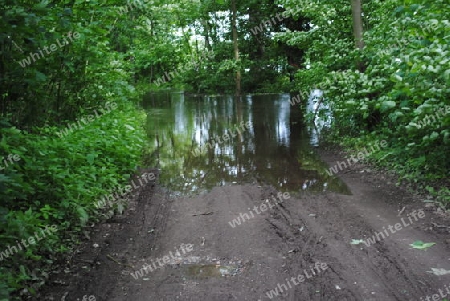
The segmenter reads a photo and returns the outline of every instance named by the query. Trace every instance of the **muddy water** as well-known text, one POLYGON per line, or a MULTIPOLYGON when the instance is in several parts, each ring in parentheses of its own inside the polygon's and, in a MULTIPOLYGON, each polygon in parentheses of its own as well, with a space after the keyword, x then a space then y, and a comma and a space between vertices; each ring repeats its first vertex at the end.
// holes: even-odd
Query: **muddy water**
POLYGON ((301 116, 297 106, 291 106, 288 94, 258 95, 249 95, 238 98, 230 96, 187 96, 181 93, 168 93, 148 94, 143 101, 143 106, 148 113, 146 126, 150 145, 146 165, 161 168, 160 182, 176 193, 183 195, 203 192, 217 186, 251 183, 261 183, 273 185, 280 191, 297 192, 311 191, 316 192, 327 190, 346 194, 350 193, 345 184, 336 177, 328 175, 326 171, 328 167, 315 153, 310 141, 316 141, 318 137, 312 137, 301 121, 301 116))

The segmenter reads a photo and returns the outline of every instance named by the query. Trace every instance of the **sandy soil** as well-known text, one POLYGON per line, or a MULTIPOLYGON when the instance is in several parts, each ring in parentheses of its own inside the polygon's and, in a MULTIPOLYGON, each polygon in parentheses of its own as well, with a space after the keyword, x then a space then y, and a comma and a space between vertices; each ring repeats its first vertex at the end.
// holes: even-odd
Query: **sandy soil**
MULTIPOLYGON (((338 174, 349 187, 354 195, 341 195, 329 192, 318 194, 301 193, 285 199, 281 196, 276 203, 278 192, 272 187, 255 184, 216 187, 209 193, 194 197, 172 197, 168 191, 157 185, 145 186, 131 202, 126 214, 94 227, 91 235, 64 265, 58 266, 48 286, 41 293, 38 300, 84 300, 143 300, 297 300, 444 300, 443 296, 450 293, 450 274, 441 276, 430 273, 432 268, 450 270, 449 233, 450 229, 447 215, 432 204, 424 203, 422 198, 411 194, 394 185, 392 178, 359 163, 338 174), (409 245, 418 240, 437 243, 427 250, 414 249, 409 245), (385 236, 369 246, 366 239, 385 229, 385 236), (229 223, 241 215, 248 214, 249 218, 234 227, 229 223), (366 241, 356 245, 351 244, 353 238, 366 241), (135 275, 140 269, 143 276, 135 275), (141 270, 146 263, 148 270, 141 270)), ((343 158, 341 152, 320 150, 323 160, 332 165, 343 158)))

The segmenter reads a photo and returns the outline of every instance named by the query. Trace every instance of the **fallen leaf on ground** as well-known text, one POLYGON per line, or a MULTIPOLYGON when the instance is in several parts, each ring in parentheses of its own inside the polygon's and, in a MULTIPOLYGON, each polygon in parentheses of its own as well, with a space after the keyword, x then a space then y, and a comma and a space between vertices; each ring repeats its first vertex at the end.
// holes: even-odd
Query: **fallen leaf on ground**
POLYGON ((432 271, 426 271, 429 273, 433 273, 434 275, 441 276, 445 275, 450 274, 450 271, 448 270, 446 270, 442 268, 431 268, 432 271))
POLYGON ((425 243, 421 241, 416 241, 412 244, 410 244, 411 247, 415 249, 425 250, 436 244, 437 243, 430 242, 432 243, 425 243))
POLYGON ((351 243, 350 244, 354 245, 358 245, 364 243, 364 240, 360 239, 352 239, 351 243))

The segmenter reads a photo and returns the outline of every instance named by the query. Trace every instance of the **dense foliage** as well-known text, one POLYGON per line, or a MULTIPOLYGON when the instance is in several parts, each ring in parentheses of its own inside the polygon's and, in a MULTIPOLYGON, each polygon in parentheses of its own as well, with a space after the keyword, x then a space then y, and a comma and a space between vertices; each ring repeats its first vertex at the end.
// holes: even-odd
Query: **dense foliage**
MULTIPOLYGON (((359 50, 354 45, 350 2, 344 6, 331 1, 304 1, 302 14, 308 17, 315 26, 308 32, 291 32, 279 34, 277 38, 304 49, 306 53, 302 61, 303 69, 296 74, 298 91, 309 91, 314 88, 322 88, 325 92, 323 102, 331 106, 334 119, 334 136, 354 149, 376 141, 387 140, 390 146, 372 156, 380 163, 397 171, 405 178, 417 183, 429 180, 437 180, 441 189, 440 196, 442 201, 450 201, 448 186, 450 163, 448 159, 450 144, 450 14, 447 1, 392 1, 367 1, 364 5, 364 50, 359 50)), ((297 6, 298 1, 280 0, 287 7, 297 6)))
POLYGON ((122 211, 119 201, 113 204, 111 208, 96 208, 96 204, 104 194, 115 190, 121 184, 127 182, 141 159, 141 152, 145 143, 145 134, 142 128, 144 117, 137 115, 134 107, 128 108, 123 105, 80 129, 72 131, 62 137, 56 128, 34 128, 35 133, 31 133, 12 127, 3 127, 0 132, 0 150, 2 154, 13 154, 19 156, 20 160, 8 165, 0 176, 0 185, 2 200, 0 207, 0 250, 2 254, 0 272, 0 300, 4 300, 10 291, 23 288, 24 282, 28 282, 27 290, 33 292, 33 283, 39 284, 44 276, 42 269, 53 262, 57 254, 66 251, 77 239, 77 234, 89 223, 97 221, 110 210, 122 211), (22 251, 17 251, 11 246, 17 246, 21 238, 27 239, 46 227, 56 225, 57 232, 26 248, 22 251))
POLYGON ((122 211, 121 202, 113 203, 111 208, 95 207, 101 197, 127 182, 139 163, 145 143, 144 116, 135 106, 142 94, 134 87, 138 77, 134 69, 135 60, 130 54, 131 43, 117 32, 126 31, 130 16, 121 17, 119 5, 108 7, 96 1, 38 2, 0 0, 0 88, 1 92, 0 109, 0 301, 32 295, 48 276, 48 268, 60 254, 75 245, 83 228, 106 216, 112 211, 122 211), (57 231, 45 231, 53 226, 57 231))

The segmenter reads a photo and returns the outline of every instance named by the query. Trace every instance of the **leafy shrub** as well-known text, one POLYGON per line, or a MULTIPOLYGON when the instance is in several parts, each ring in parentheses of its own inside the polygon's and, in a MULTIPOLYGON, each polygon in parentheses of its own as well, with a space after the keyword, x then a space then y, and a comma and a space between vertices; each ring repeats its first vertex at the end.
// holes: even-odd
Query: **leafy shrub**
MULTIPOLYGON (((52 263, 58 253, 67 251, 76 239, 76 235, 89 222, 98 221, 101 212, 94 206, 100 197, 126 182, 140 161, 145 142, 145 134, 143 126, 145 116, 134 108, 132 104, 122 104, 115 110, 102 116, 81 128, 61 138, 57 134, 61 129, 50 127, 35 129, 36 133, 32 134, 10 127, 0 129, 0 153, 4 158, 11 154, 18 154, 22 160, 8 166, 0 175, 0 191, 3 202, 0 206, 0 252, 12 245, 17 245, 17 240, 26 239, 47 226, 56 225, 58 230, 54 234, 3 260, 0 276, 0 291, 12 293, 25 288, 32 293, 35 287, 40 283, 45 274, 39 271, 42 267, 52 263)), ((0 298, 7 298, 8 293, 0 298)))
MULTIPOLYGON (((356 50, 353 41, 350 4, 341 6, 330 0, 306 2, 301 13, 307 15, 316 26, 308 32, 289 32, 277 35, 279 40, 307 50, 304 62, 305 68, 296 73, 297 89, 304 92, 317 88, 324 90, 324 100, 332 109, 334 123, 333 128, 335 140, 350 147, 387 139, 390 147, 372 155, 379 163, 397 171, 405 179, 426 188, 432 181, 442 188, 433 192, 441 200, 448 200, 448 189, 441 185, 448 185, 450 162, 447 157, 450 152, 450 58, 450 12, 446 1, 405 1, 401 6, 394 0, 364 2, 364 50, 356 50)), ((278 1, 289 7, 293 5, 290 0, 278 1)))

